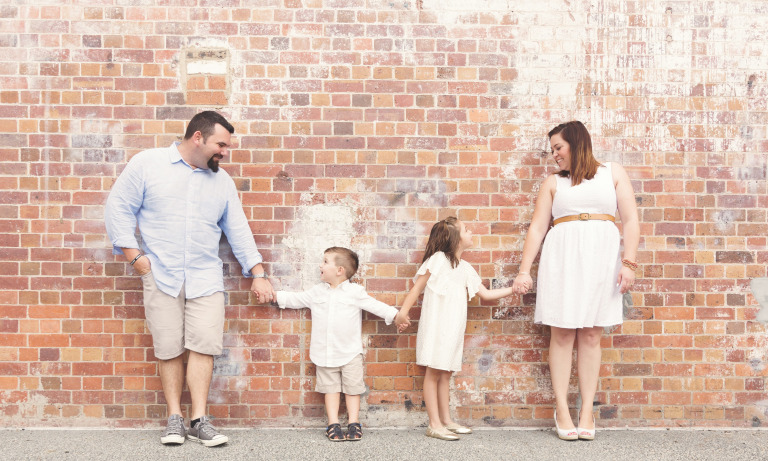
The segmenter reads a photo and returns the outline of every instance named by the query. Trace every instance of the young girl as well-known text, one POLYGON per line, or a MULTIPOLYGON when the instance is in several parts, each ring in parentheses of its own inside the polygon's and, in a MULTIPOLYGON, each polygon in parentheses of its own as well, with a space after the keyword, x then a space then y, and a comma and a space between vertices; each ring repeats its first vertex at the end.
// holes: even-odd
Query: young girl
POLYGON ((489 290, 484 287, 479 276, 468 262, 461 260, 462 252, 473 245, 471 231, 467 230, 465 224, 454 217, 449 217, 433 225, 426 247, 423 262, 416 275, 414 285, 406 297, 401 310, 407 320, 409 310, 425 290, 417 336, 417 364, 426 367, 423 393, 429 420, 426 436, 445 440, 458 440, 457 434, 470 434, 472 430, 456 423, 451 419, 449 404, 449 386, 452 373, 461 370, 464 335, 467 317, 467 301, 477 294, 484 300, 493 300, 512 295, 512 287, 489 290))

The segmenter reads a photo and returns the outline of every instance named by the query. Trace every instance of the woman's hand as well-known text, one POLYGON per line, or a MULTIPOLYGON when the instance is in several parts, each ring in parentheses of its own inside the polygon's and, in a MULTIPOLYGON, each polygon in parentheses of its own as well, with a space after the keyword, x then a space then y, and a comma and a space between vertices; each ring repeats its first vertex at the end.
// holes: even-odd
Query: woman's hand
POLYGON ((627 266, 622 266, 618 277, 617 284, 620 288, 620 293, 624 294, 630 290, 634 284, 635 280, 635 271, 627 266))
POLYGON ((513 293, 522 295, 528 292, 532 288, 533 284, 532 277, 528 274, 521 274, 523 273, 517 275, 513 283, 512 289, 513 293))

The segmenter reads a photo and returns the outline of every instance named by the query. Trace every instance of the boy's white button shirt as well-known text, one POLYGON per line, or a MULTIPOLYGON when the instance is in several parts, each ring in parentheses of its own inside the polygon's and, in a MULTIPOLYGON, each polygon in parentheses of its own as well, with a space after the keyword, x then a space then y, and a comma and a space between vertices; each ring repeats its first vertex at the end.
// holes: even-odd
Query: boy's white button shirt
POLYGON ((361 285, 344 281, 333 290, 328 283, 320 283, 303 292, 276 291, 277 302, 280 308, 298 309, 308 307, 312 314, 312 325, 310 347, 310 359, 315 365, 325 367, 339 367, 347 364, 357 355, 363 353, 362 340, 362 309, 384 319, 387 325, 391 324, 399 310, 371 297, 361 285))

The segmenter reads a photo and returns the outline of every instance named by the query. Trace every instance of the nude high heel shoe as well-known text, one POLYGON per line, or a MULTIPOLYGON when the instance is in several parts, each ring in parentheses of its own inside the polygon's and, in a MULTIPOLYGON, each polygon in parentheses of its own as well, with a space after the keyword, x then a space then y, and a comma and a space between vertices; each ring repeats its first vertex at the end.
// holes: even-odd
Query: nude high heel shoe
POLYGON ((578 440, 579 436, 579 432, 578 432, 577 428, 567 429, 560 429, 557 420, 556 410, 555 409, 554 417, 555 423, 555 427, 558 437, 562 440, 571 441, 578 440))
MULTIPOLYGON (((583 440, 587 440, 589 441, 594 440, 596 432, 595 418, 593 414, 593 426, 595 426, 593 429, 589 429, 577 427, 578 439, 583 440)), ((579 422, 580 420, 580 412, 579 414, 579 422)))

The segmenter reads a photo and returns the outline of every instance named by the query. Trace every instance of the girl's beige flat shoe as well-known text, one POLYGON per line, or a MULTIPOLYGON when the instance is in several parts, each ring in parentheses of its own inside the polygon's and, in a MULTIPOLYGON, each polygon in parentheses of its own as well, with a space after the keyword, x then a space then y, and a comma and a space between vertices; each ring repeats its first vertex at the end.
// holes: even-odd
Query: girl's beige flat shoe
POLYGON ((459 434, 470 434, 473 432, 472 429, 458 424, 456 423, 452 423, 444 426, 445 428, 454 433, 459 434))
POLYGON ((426 436, 436 438, 442 440, 450 441, 459 440, 459 437, 445 428, 444 427, 440 429, 436 430, 428 426, 426 432, 426 436))

